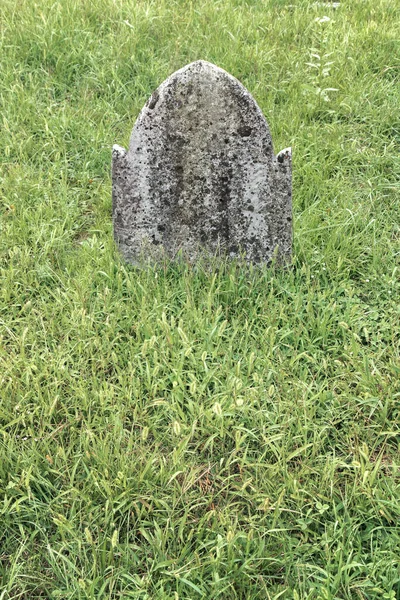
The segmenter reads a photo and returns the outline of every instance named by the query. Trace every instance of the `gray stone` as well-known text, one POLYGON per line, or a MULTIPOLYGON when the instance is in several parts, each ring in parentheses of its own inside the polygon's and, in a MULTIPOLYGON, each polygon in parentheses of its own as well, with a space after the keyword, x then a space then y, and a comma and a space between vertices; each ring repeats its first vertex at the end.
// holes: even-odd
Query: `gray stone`
POLYGON ((153 93, 141 112, 134 126, 128 152, 119 146, 113 146, 112 180, 113 190, 113 217, 115 237, 124 257, 136 265, 147 259, 155 260, 164 255, 174 259, 180 251, 186 259, 193 261, 204 253, 243 257, 250 262, 290 261, 292 241, 291 174, 291 149, 287 149, 274 156, 271 136, 267 122, 252 96, 239 81, 217 66, 204 61, 196 61, 174 73, 153 93))

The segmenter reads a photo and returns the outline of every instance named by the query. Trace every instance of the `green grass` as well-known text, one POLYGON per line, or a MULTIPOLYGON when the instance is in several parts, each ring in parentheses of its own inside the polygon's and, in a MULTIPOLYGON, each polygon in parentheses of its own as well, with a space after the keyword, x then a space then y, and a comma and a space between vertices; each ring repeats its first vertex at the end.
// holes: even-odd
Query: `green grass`
POLYGON ((238 599, 343 600, 400 598, 400 358, 400 207, 399 194, 400 158, 400 10, 396 0, 343 0, 337 9, 303 0, 122 0, 2 0, 0 11, 0 211, 0 599, 238 599), (291 144, 294 154, 294 262, 292 270, 244 269, 234 263, 209 270, 182 265, 141 271, 123 264, 112 239, 110 167, 112 143, 127 145, 134 120, 150 93, 172 72, 199 57, 214 62, 238 77, 254 95, 270 123, 276 151, 291 144))

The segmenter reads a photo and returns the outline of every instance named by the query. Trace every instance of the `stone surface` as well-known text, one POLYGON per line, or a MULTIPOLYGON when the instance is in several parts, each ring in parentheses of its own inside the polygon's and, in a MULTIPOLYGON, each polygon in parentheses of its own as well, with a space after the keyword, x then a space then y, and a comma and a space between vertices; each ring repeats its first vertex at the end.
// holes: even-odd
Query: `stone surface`
POLYGON ((113 146, 113 217, 115 237, 122 253, 128 261, 138 264, 149 258, 156 260, 164 254, 173 259, 181 250, 184 257, 193 262, 202 253, 221 254, 235 257, 244 256, 248 262, 269 262, 275 255, 279 262, 288 262, 291 256, 292 238, 291 177, 291 150, 287 149, 274 156, 269 127, 260 109, 250 94, 239 81, 217 66, 204 61, 197 61, 174 73, 152 94, 135 123, 127 152, 119 146, 113 146))

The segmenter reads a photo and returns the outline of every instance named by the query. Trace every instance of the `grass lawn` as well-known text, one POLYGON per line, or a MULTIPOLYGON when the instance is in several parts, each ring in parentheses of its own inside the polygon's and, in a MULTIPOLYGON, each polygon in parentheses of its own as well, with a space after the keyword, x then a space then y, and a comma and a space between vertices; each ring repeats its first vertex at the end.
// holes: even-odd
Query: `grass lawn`
POLYGON ((400 6, 396 0, 342 0, 340 4, 307 0, 1 0, 0 13, 0 600, 77 600, 120 599, 160 600, 235 599, 343 600, 400 599, 400 151, 400 6), (285 272, 265 268, 246 270, 234 263, 209 270, 172 265, 152 270, 137 270, 122 261, 112 239, 110 162, 113 142, 126 146, 137 114, 151 93, 171 72, 200 57, 217 64, 241 80, 255 97, 270 124, 276 151, 293 146, 295 231, 293 268, 285 272))

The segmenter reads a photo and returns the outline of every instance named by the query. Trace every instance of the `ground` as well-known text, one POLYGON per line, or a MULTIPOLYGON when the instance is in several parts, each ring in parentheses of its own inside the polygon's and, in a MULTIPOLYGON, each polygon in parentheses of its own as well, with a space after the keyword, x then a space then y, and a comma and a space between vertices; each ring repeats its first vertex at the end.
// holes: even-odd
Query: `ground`
POLYGON ((1 4, 0 260, 0 599, 242 599, 339 600, 400 598, 399 305, 400 286, 399 117, 399 6, 396 0, 344 0, 340 4, 299 0, 95 0, 3 0, 1 4), (123 262, 112 240, 110 164, 112 143, 127 146, 134 120, 154 89, 172 72, 197 58, 213 62, 237 77, 253 94, 269 121, 276 150, 293 147, 294 256, 292 269, 246 269, 235 263, 204 268, 169 264, 154 270, 136 270, 123 262))

